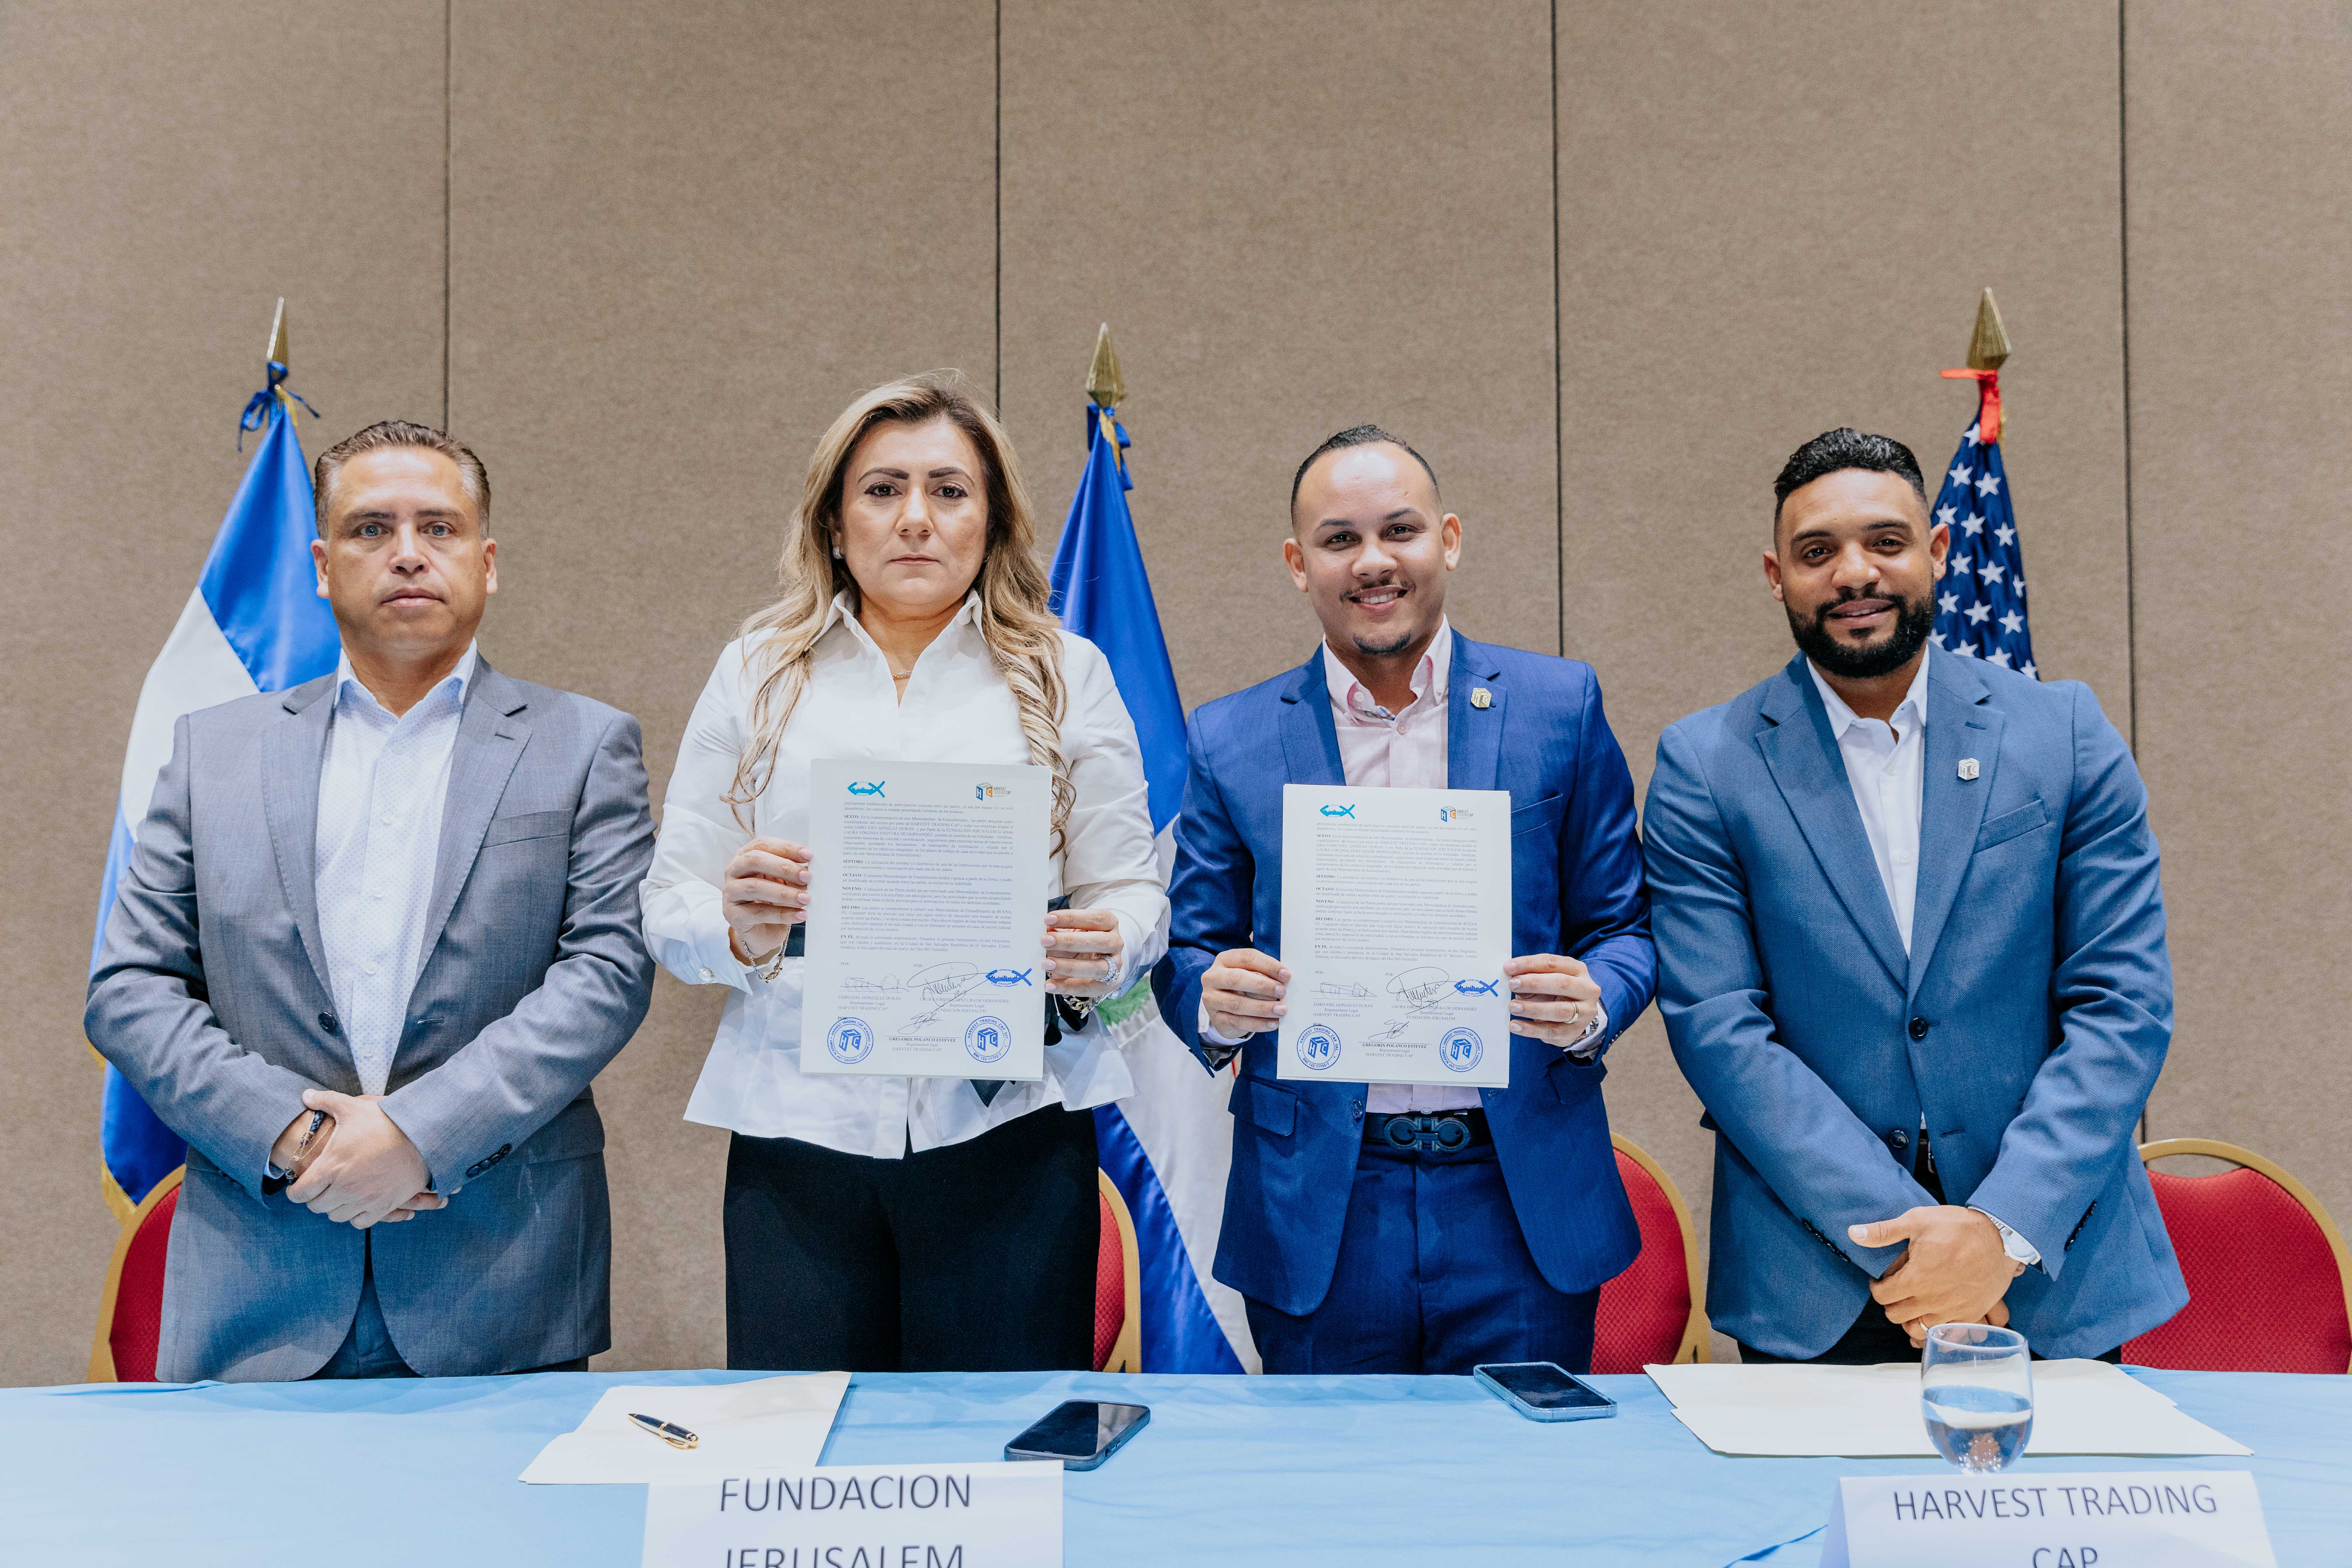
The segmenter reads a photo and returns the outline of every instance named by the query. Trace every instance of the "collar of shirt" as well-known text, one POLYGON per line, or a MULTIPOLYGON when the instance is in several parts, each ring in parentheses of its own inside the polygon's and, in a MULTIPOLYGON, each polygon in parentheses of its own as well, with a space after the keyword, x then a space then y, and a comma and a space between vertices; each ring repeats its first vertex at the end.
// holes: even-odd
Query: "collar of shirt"
POLYGON ((1416 700, 1399 714, 1385 710, 1337 657, 1326 640, 1322 649, 1327 684, 1337 721, 1344 723, 1381 726, 1392 725, 1408 715, 1418 718, 1444 705, 1450 689, 1451 624, 1442 616, 1440 625, 1409 683, 1416 700))
POLYGON ((1864 720, 1847 705, 1809 658, 1806 666, 1825 706, 1834 737, 1843 742, 1849 730, 1857 725, 1882 724, 1881 730, 1864 731, 1874 741, 1884 738, 1890 744, 1916 733, 1924 734, 1927 711, 1927 682, 1929 659, 1933 657, 1932 647, 1923 646, 1921 662, 1890 722, 1864 720))
MULTIPOLYGON (((860 622, 851 592, 844 590, 835 595, 818 641, 842 627, 869 652, 887 665, 887 658, 860 622)), ((947 640, 949 634, 969 626, 975 634, 979 631, 982 603, 977 588, 969 591, 957 613, 923 653, 947 640)))
MULTIPOLYGON (((352 710, 393 722, 397 721, 355 674, 346 651, 339 653, 336 692, 338 711, 352 710)), ((448 677, 445 677, 409 713, 413 714, 443 691, 452 690, 460 707, 478 662, 478 639, 473 639, 448 677)))

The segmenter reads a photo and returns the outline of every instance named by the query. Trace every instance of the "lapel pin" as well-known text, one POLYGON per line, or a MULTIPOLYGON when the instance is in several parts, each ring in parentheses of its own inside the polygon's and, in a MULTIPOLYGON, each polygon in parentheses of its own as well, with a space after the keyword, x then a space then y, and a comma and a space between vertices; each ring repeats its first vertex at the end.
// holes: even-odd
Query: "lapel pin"
POLYGON ((1483 686, 1473 689, 1470 699, 1471 704, 1475 709, 1483 710, 1488 709, 1492 703, 1492 693, 1483 686))
POLYGON ((1979 764, 1978 759, 1970 756, 1959 760, 1958 766, 1958 777, 1963 781, 1975 781, 1979 775, 1979 764))

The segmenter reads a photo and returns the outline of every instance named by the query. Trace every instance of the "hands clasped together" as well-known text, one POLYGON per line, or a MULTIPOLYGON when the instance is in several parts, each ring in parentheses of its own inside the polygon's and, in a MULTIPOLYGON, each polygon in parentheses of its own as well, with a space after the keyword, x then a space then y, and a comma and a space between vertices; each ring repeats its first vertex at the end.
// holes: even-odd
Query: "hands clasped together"
POLYGON ((446 1196, 429 1190, 430 1177, 421 1152, 380 1106, 381 1096, 351 1096, 315 1088, 305 1092, 302 1100, 310 1112, 324 1112, 327 1118, 307 1140, 314 1118, 309 1113, 295 1118, 274 1143, 270 1158, 278 1168, 294 1173, 286 1194, 292 1200, 330 1219, 363 1230, 380 1223, 396 1223, 446 1205, 446 1196))
MULTIPOLYGON (((807 847, 783 839, 761 837, 749 840, 726 867, 721 885, 722 910, 730 930, 730 944, 740 963, 759 963, 772 958, 789 939, 792 927, 804 920, 808 907, 812 854, 807 847)), ((1044 970, 1049 993, 1097 999, 1108 994, 1110 981, 1118 972, 1124 946, 1114 914, 1108 910, 1065 910, 1046 913, 1044 970)))
MULTIPOLYGON (((1601 989, 1580 960, 1558 954, 1516 956, 1504 965, 1504 975, 1511 981, 1513 1033, 1566 1048, 1582 1039, 1601 1012, 1601 989)), ((1277 960, 1252 947, 1222 952, 1202 978, 1202 998, 1209 1027, 1223 1039, 1236 1040, 1279 1025, 1291 971, 1277 960)))
POLYGON ((1914 1347, 1923 1346, 1927 1330, 1943 1322, 1988 1322, 1999 1327, 2008 1324, 2005 1289, 2025 1267, 2009 1257, 1994 1222, 1979 1212, 1957 1205, 1916 1206, 1889 1220, 1850 1226, 1849 1237, 1859 1245, 1877 1247, 1907 1242, 1905 1252, 1870 1289, 1891 1321, 1906 1329, 1914 1347))

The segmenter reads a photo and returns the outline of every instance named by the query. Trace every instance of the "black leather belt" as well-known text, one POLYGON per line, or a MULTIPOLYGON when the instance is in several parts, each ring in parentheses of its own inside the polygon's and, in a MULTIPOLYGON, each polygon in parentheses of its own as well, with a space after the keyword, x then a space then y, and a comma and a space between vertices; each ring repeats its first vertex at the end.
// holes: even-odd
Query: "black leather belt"
POLYGON ((1493 1143, 1486 1113, 1480 1108, 1436 1112, 1366 1116, 1362 1142, 1369 1146, 1402 1152, 1453 1152, 1493 1143))

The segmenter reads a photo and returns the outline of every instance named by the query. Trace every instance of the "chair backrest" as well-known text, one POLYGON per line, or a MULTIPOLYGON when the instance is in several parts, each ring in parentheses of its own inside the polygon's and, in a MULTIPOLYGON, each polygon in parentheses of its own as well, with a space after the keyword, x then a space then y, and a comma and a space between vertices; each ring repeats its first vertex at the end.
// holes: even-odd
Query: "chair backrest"
POLYGON ((2189 1154, 2217 1158, 2237 1168, 2203 1177, 2149 1171, 2149 1176, 2191 1300, 2172 1320, 2125 1343, 2122 1358, 2127 1363, 2171 1369, 2343 1373, 2352 1369, 2352 1255, 2325 1208, 2293 1175, 2249 1150, 2210 1140, 2176 1138, 2142 1146, 2143 1162, 2189 1154))
POLYGON ((1637 1220, 1643 1246, 1633 1264, 1601 1287, 1597 1310, 1592 1369, 1596 1373, 1638 1373, 1644 1364, 1710 1360, 1696 1233, 1688 1211, 1674 1184, 1654 1160, 1628 1139, 1612 1133, 1618 1168, 1637 1220))
POLYGON ((153 1382, 159 1348, 164 1278, 170 1233, 185 1167, 173 1170, 146 1195, 123 1227, 110 1259, 95 1331, 89 1370, 91 1382, 153 1382))
POLYGON ((1096 1282, 1094 1363, 1097 1371, 1139 1372, 1140 1337, 1139 1267, 1133 1221, 1123 1198, 1107 1173, 1098 1172, 1100 1229, 1096 1282))

